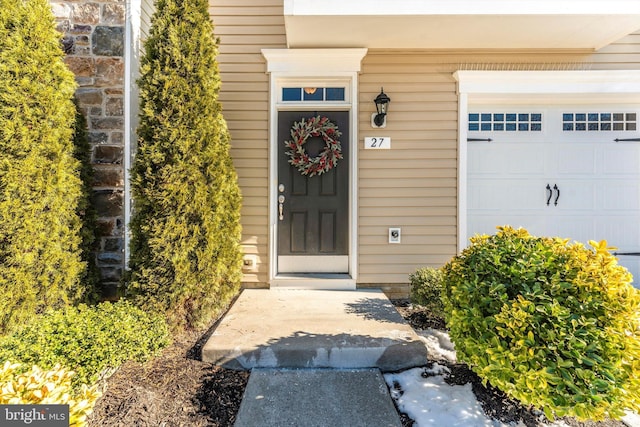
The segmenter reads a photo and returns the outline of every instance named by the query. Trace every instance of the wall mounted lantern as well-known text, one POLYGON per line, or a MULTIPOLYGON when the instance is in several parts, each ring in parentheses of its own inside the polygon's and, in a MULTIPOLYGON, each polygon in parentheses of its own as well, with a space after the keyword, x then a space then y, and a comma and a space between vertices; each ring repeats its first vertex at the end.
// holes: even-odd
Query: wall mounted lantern
POLYGON ((374 101, 376 106, 377 113, 372 113, 372 127, 379 128, 386 128, 386 117, 388 109, 388 106, 390 102, 390 98, 383 92, 383 88, 381 88, 381 92, 377 96, 374 101))

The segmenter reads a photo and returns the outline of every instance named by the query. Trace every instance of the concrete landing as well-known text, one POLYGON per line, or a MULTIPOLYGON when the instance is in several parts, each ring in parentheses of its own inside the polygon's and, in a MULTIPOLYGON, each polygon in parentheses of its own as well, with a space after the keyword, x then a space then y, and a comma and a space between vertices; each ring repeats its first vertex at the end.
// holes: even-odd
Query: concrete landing
POLYGON ((382 374, 377 369, 357 370, 298 370, 254 369, 251 374, 234 427, 292 426, 321 427, 331 426, 370 427, 401 427, 401 422, 393 404, 382 374))
POLYGON ((427 350, 413 329, 407 324, 384 294, 378 290, 353 291, 289 290, 273 290, 244 290, 214 332, 202 351, 202 360, 238 370, 247 370, 255 368, 377 368, 385 372, 426 365, 427 361, 427 350))

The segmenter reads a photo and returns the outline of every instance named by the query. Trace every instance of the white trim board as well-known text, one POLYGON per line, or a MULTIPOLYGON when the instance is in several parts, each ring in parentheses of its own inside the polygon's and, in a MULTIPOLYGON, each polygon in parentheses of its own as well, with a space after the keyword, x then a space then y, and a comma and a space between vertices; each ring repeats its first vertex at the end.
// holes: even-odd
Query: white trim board
POLYGON ((632 0, 609 0, 605 2, 598 0, 498 0, 406 0, 400 1, 360 0, 356 1, 334 0, 325 0, 321 2, 314 0, 284 0, 284 15, 327 15, 330 10, 332 15, 362 15, 385 16, 410 15, 570 15, 578 14, 583 15, 629 14, 640 13, 640 2, 632 0))
MULTIPOLYGON (((580 98, 587 103, 592 96, 597 102, 608 96, 613 100, 628 99, 638 102, 638 96, 640 92, 640 71, 636 70, 612 71, 599 71, 457 71, 453 75, 458 82, 458 94, 467 94, 470 103, 482 102, 486 100, 493 102, 501 95, 506 95, 511 98, 515 95, 534 95, 534 101, 537 96, 547 102, 550 98, 559 99, 566 96, 572 99, 580 98)), ((520 100, 529 103, 529 97, 520 100)))
POLYGON ((280 77, 285 75, 290 77, 297 76, 301 77, 310 76, 320 76, 327 77, 361 72, 361 62, 367 52, 367 48, 355 48, 353 49, 262 49, 262 53, 267 61, 267 73, 280 77))
POLYGON ((129 224, 131 220, 133 205, 130 180, 130 172, 136 148, 138 117, 138 90, 136 80, 139 74, 138 68, 139 64, 140 52, 142 45, 140 38, 141 14, 141 0, 128 0, 126 6, 125 36, 124 79, 124 145, 123 150, 124 186, 123 203, 124 213, 124 268, 128 270, 130 251, 129 247, 130 239, 130 228, 129 224))
POLYGON ((609 103, 626 104, 640 104, 640 70, 612 70, 610 71, 457 71, 453 75, 458 83, 458 216, 458 252, 467 246, 467 165, 467 114, 470 105, 485 103, 532 104, 559 105, 579 102, 584 105, 609 103))

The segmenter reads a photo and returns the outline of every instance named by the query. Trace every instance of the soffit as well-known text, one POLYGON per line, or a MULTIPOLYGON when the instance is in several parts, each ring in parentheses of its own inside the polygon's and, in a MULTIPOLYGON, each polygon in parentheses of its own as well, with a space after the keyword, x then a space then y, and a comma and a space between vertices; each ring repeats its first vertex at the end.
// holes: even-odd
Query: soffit
POLYGON ((284 11, 288 45, 292 48, 326 48, 349 47, 421 49, 563 49, 596 50, 640 29, 640 2, 636 0, 489 0, 323 0, 285 0, 284 11))

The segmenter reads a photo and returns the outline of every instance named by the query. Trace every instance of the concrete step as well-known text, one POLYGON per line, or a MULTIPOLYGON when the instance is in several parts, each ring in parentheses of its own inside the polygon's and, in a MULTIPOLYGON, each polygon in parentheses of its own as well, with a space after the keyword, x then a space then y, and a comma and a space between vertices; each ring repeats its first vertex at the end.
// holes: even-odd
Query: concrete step
POLYGON ((298 426, 313 427, 341 426, 360 427, 401 427, 401 421, 391 399, 387 386, 380 371, 376 369, 354 370, 340 370, 312 369, 294 370, 272 369, 254 369, 251 373, 234 427, 298 426))
POLYGON ((203 348, 202 355, 204 361, 212 362, 232 369, 277 368, 378 368, 384 372, 400 370, 427 364, 427 349, 413 329, 407 324, 384 294, 380 290, 362 291, 273 290, 244 290, 203 348))

